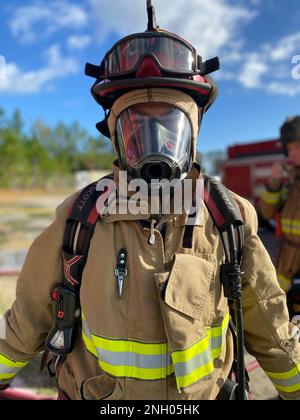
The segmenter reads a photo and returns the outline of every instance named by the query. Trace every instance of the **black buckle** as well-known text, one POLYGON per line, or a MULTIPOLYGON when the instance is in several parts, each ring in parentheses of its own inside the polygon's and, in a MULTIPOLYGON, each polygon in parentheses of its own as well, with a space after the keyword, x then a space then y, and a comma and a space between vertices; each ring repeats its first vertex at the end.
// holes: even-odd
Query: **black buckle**
POLYGON ((241 299, 242 294, 241 275, 244 274, 241 270, 239 264, 226 263, 221 265, 221 269, 220 276, 222 285, 223 283, 224 293, 225 297, 231 300, 237 300, 241 299))

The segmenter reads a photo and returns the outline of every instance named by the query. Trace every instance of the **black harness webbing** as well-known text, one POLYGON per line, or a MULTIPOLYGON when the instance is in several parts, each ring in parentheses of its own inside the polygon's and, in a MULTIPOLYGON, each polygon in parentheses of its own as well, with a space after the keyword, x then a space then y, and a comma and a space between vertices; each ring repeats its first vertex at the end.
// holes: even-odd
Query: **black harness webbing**
MULTIPOLYGON (((223 285, 224 292, 224 296, 233 302, 235 317, 235 325, 231 330, 234 337, 236 374, 238 383, 235 398, 241 400, 246 399, 246 383, 245 372, 244 349, 244 341, 243 322, 241 300, 241 271, 240 266, 242 258, 242 252, 244 241, 244 235, 243 222, 239 208, 236 202, 225 187, 215 179, 204 175, 204 192, 203 196, 204 202, 220 235, 225 255, 225 264, 221 264, 221 281, 223 285)), ((184 231, 182 245, 185 248, 193 248, 193 237, 194 225, 187 224, 184 231)))
POLYGON ((242 252, 244 243, 244 233, 242 217, 238 206, 228 190, 219 182, 212 178, 204 177, 204 200, 213 221, 220 234, 225 254, 225 264, 221 264, 221 280, 224 290, 224 295, 229 301, 233 301, 234 312, 235 316, 236 337, 236 349, 237 379, 238 385, 236 395, 236 399, 241 400, 247 400, 244 352, 244 335, 243 320, 241 298, 242 294, 241 269, 242 252))
MULTIPOLYGON (((46 348, 55 355, 64 357, 73 350, 75 342, 77 330, 81 319, 81 307, 79 297, 83 271, 85 266, 91 241, 99 214, 97 207, 98 200, 109 188, 99 191, 97 189, 98 182, 94 182, 82 190, 76 199, 68 214, 64 236, 62 252, 64 277, 63 281, 51 294, 53 305, 54 324, 46 340, 46 348)), ((102 180, 113 180, 110 176, 102 178, 102 180)))

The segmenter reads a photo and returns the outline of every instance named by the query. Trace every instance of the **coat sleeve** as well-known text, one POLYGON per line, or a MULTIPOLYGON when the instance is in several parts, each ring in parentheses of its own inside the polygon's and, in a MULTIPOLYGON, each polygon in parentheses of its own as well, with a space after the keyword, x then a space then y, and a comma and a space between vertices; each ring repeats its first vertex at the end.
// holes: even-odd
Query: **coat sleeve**
POLYGON ((283 399, 300 399, 300 345, 299 341, 300 333, 299 329, 289 322, 289 316, 286 304, 286 298, 277 281, 275 269, 265 248, 257 235, 257 216, 253 207, 248 201, 244 200, 240 206, 245 222, 245 242, 242 267, 244 272, 243 283, 243 296, 242 300, 244 319, 245 344, 247 351, 255 357, 270 379, 283 399))
POLYGON ((63 270, 61 253, 67 210, 74 198, 69 198, 57 209, 55 221, 34 241, 29 251, 19 278, 17 282, 16 299, 13 305, 0 320, 0 388, 7 386, 21 369, 26 366, 36 353, 44 350, 44 343, 53 321, 50 294, 53 289, 63 278, 63 270))
POLYGON ((270 180, 267 186, 266 186, 261 195, 258 204, 258 209, 260 213, 265 220, 270 220, 274 218, 276 212, 281 210, 285 202, 287 197, 288 189, 286 185, 279 184, 274 181, 273 180, 273 184, 270 180))

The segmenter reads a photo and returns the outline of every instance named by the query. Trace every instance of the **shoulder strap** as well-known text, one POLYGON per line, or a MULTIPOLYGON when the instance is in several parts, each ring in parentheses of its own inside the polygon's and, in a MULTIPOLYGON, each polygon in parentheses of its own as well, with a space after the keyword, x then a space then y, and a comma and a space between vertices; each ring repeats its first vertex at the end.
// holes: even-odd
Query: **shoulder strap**
MULTIPOLYGON (((99 215, 97 208, 97 202, 99 197, 106 192, 110 193, 109 186, 106 191, 98 191, 97 188, 98 181, 91 184, 82 190, 69 210, 64 236, 62 251, 63 258, 64 278, 62 282, 55 288, 51 294, 54 318, 53 326, 48 335, 45 342, 47 350, 59 357, 64 357, 73 350, 77 331, 81 316, 81 308, 79 296, 83 270, 86 262, 90 244, 99 215)), ((106 179, 111 182, 113 177, 104 177, 101 181, 106 179)))
MULTIPOLYGON (((226 262, 229 262, 232 256, 230 250, 233 244, 229 242, 228 230, 234 229, 235 247, 237 247, 238 259, 241 260, 244 240, 243 222, 239 208, 232 196, 225 186, 215 179, 205 175, 203 176, 204 184, 203 186, 204 190, 204 202, 221 237, 226 257, 226 262)), ((186 225, 183 237, 182 246, 185 248, 193 248, 193 239, 194 223, 186 225)), ((193 201, 193 205, 195 205, 194 200, 193 201)))
POLYGON ((233 335, 235 343, 236 374, 238 385, 235 391, 235 399, 239 400, 243 400, 247 399, 246 387, 247 388, 245 371, 244 348, 244 339, 243 316, 241 300, 242 289, 241 280, 241 270, 240 266, 244 241, 244 237, 243 222, 239 208, 229 191, 219 182, 211 177, 204 176, 204 200, 210 214, 221 236, 226 258, 226 262, 221 267, 221 279, 224 289, 224 294, 229 300, 233 301, 233 305, 235 317, 235 334, 233 335))
MULTIPOLYGON (((105 191, 97 191, 98 180, 83 189, 78 196, 69 211, 64 236, 63 245, 64 271, 65 281, 72 285, 81 285, 81 278, 88 253, 91 239, 94 232, 96 223, 99 217, 99 213, 97 209, 97 202, 99 198, 105 191)), ((108 176, 101 179, 101 181, 106 180, 114 181, 112 176, 108 176)))
POLYGON ((238 255, 238 260, 241 261, 242 255, 242 250, 244 242, 244 237, 243 220, 238 205, 228 190, 228 189, 215 179, 204 175, 204 201, 206 206, 221 237, 226 257, 227 262, 232 260, 232 254, 236 251, 238 255), (232 228, 234 232, 234 244, 230 239, 232 228), (233 245, 235 249, 231 249, 233 245))

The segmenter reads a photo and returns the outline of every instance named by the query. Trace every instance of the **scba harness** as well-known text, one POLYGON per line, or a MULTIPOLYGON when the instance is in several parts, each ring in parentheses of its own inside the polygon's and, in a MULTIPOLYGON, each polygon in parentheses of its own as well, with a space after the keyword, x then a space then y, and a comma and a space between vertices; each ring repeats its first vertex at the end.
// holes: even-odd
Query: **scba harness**
MULTIPOLYGON (((54 321, 53 326, 46 339, 47 352, 53 353, 54 357, 47 366, 52 376, 58 375, 60 368, 68 353, 72 352, 81 318, 80 290, 83 271, 87 260, 90 244, 99 215, 97 204, 99 198, 108 191, 97 191, 98 181, 88 186, 80 193, 70 210, 67 219, 62 251, 64 268, 64 280, 54 290, 51 295, 54 321), (55 365, 55 370, 51 371, 51 365, 55 365)), ((246 385, 244 355, 244 347, 243 324, 241 300, 241 271, 240 267, 244 238, 243 221, 237 204, 226 188, 221 183, 210 177, 204 176, 204 202, 221 237, 225 255, 225 263, 221 265, 221 281, 223 285, 224 295, 232 305, 234 310, 234 325, 232 329, 235 345, 235 357, 233 369, 237 382, 231 381, 226 382, 226 396, 221 395, 219 399, 246 399, 246 385)), ((192 248, 194 225, 186 225, 182 242, 183 248, 192 248)), ((126 275, 124 259, 128 255, 123 247, 118 255, 115 275, 126 275)), ((105 177, 100 180, 112 181, 113 177, 105 177)), ((109 199, 109 194, 104 202, 109 199)), ((118 276, 119 285, 121 280, 118 276)))

